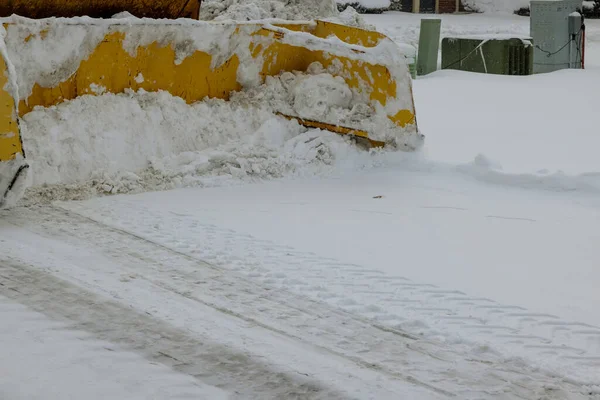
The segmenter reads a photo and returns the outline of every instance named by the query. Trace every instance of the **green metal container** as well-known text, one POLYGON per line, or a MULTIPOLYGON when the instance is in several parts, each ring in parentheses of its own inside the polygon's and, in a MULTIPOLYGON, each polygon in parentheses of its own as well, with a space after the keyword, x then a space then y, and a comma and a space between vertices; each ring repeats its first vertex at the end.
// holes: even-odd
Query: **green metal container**
POLYGON ((453 69, 472 72, 507 75, 531 75, 533 71, 533 43, 531 38, 524 38, 512 37, 508 38, 490 37, 447 37, 442 40, 442 69, 453 69))

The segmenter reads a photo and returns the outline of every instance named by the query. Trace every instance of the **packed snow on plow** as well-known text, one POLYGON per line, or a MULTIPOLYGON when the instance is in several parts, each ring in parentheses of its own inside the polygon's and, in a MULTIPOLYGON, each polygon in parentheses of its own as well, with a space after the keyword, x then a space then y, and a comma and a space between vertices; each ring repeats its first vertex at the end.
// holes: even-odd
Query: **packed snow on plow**
MULTIPOLYGON (((16 204, 27 192, 36 193, 41 186, 86 184, 97 191, 98 171, 125 169, 139 179, 155 157, 166 157, 213 148, 261 129, 266 124, 277 124, 294 137, 310 131, 331 132, 354 138, 370 146, 411 151, 419 148, 424 138, 417 127, 409 69, 401 47, 380 33, 321 20, 307 21, 270 20, 255 22, 176 20, 138 18, 128 15, 122 18, 98 19, 88 17, 31 19, 14 15, 0 20, 0 204, 4 208, 16 204), (114 134, 115 127, 92 123, 100 112, 123 123, 118 136, 114 134), (225 131, 215 131, 215 126, 234 126, 225 131), (81 124, 75 127, 69 117, 77 119, 81 124)), ((207 166, 193 165, 198 171, 207 166)))

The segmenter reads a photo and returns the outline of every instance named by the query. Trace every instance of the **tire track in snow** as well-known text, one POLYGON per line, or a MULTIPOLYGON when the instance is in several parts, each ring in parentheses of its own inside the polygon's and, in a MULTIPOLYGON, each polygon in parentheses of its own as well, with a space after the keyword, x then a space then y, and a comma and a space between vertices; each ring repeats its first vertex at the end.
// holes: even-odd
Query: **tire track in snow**
MULTIPOLYGON (((228 394, 216 388, 203 385, 193 378, 146 359, 137 354, 96 338, 70 325, 57 322, 2 295, 18 298, 25 294, 18 290, 27 288, 22 285, 14 287, 3 275, 0 280, 0 373, 0 398, 5 399, 51 400, 69 398, 99 399, 104 398, 126 398, 130 400, 169 399, 177 400, 226 399, 228 394), (55 384, 48 386, 38 384, 49 380, 55 384)), ((0 273, 4 275, 8 271, 0 266, 0 273)), ((36 294, 27 292, 27 296, 36 294)))
POLYGON ((600 327, 561 320, 556 316, 532 313, 518 306, 499 304, 489 299, 473 297, 461 292, 437 287, 431 284, 414 282, 402 276, 387 276, 377 271, 308 253, 299 252, 288 246, 282 246, 210 224, 204 224, 188 216, 163 213, 144 208, 135 210, 114 208, 110 205, 89 210, 84 204, 67 203, 63 207, 95 220, 136 234, 167 247, 243 274, 252 279, 273 287, 292 291, 370 319, 388 327, 434 338, 442 337, 471 354, 490 349, 490 356, 524 359, 535 366, 583 385, 600 385, 600 327))
MULTIPOLYGON (((231 391, 228 398, 261 398, 300 397, 313 399, 342 399, 347 397, 316 384, 309 379, 298 379, 287 374, 271 370, 269 366, 227 346, 198 337, 157 320, 149 312, 141 313, 96 295, 24 264, 3 260, 0 264, 0 295, 27 305, 39 312, 61 321, 58 329, 65 338, 60 344, 72 353, 73 334, 87 332, 107 342, 97 347, 98 351, 85 353, 78 356, 83 361, 101 356, 101 351, 115 351, 115 344, 140 352, 152 363, 166 365, 173 374, 177 371, 191 376, 211 385, 231 391)), ((132 357, 129 365, 123 365, 130 370, 143 368, 138 357, 132 357)), ((188 386, 181 388, 193 394, 190 398, 198 399, 198 392, 188 380, 188 386)), ((27 322, 29 318, 19 318, 18 329, 28 329, 28 325, 22 326, 20 322, 27 322)), ((47 331, 42 330, 37 333, 45 337, 50 336, 47 331)), ((56 352, 56 347, 48 346, 47 352, 56 352)), ((182 398, 175 392, 171 398, 182 398)), ((169 379, 162 379, 169 388, 169 379)), ((161 383, 160 374, 157 381, 161 383)))
MULTIPOLYGON (((70 278, 80 285, 89 286, 91 281, 116 299, 132 301, 132 297, 127 296, 129 289, 125 288, 127 284, 144 282, 145 286, 136 293, 136 297, 157 296, 159 302, 167 301, 168 293, 209 306, 222 312, 278 334, 284 335, 289 339, 301 341, 302 332, 291 333, 289 328, 279 329, 251 317, 271 311, 273 326, 298 316, 295 328, 309 329, 310 336, 329 335, 330 340, 341 340, 333 332, 330 336, 327 328, 321 330, 321 325, 340 323, 345 326, 344 321, 327 322, 334 316, 321 315, 328 310, 307 306, 308 312, 302 311, 303 304, 299 303, 292 307, 277 299, 271 300, 273 293, 262 293, 252 286, 244 288, 226 273, 227 282, 219 278, 220 272, 203 270, 198 272, 198 267, 211 267, 206 264, 193 260, 186 263, 194 269, 187 275, 177 274, 177 268, 186 264, 185 256, 172 254, 173 252, 125 233, 112 232, 109 228, 75 215, 79 221, 69 217, 61 220, 42 212, 36 214, 45 221, 37 220, 41 225, 55 228, 48 238, 58 239, 62 242, 77 238, 95 239, 83 247, 82 254, 90 254, 90 245, 108 252, 118 263, 110 262, 114 269, 105 273, 120 275, 123 287, 120 291, 103 284, 99 276, 80 274, 70 278), (230 308, 223 307, 219 298, 224 296, 225 301, 235 301, 230 308), (156 273, 162 271, 160 277, 147 269, 148 263, 152 263, 156 273), (81 229, 81 224, 86 222, 92 230, 81 229), (137 264, 135 273, 130 267, 130 263, 137 264), (156 293, 156 286, 161 288, 163 293, 156 293), (180 279, 185 286, 176 285, 180 279), (178 266, 174 270, 169 265, 178 266), (243 307, 235 311, 235 306, 243 307), (165 283, 171 281, 173 285, 165 283)), ((304 384, 286 382, 285 375, 276 371, 269 371, 268 365, 258 366, 234 361, 236 357, 245 358, 241 353, 233 353, 234 364, 240 364, 239 369, 223 371, 224 380, 220 382, 210 381, 213 369, 219 370, 220 365, 207 371, 191 361, 196 357, 207 359, 206 354, 197 355, 193 347, 179 345, 180 339, 176 339, 164 350, 152 351, 152 359, 164 362, 176 369, 203 378, 220 387, 230 380, 239 382, 240 387, 235 387, 237 392, 248 392, 248 387, 258 386, 259 390, 244 398, 265 398, 264 392, 269 390, 267 398, 300 398, 315 399, 386 398, 395 397, 406 391, 406 387, 416 386, 419 398, 427 399, 442 398, 440 394, 452 396, 452 394, 411 377, 384 371, 376 365, 340 353, 336 350, 314 345, 305 339, 306 344, 331 353, 326 360, 316 358, 311 368, 303 368, 301 364, 296 365, 297 355, 286 356, 283 351, 283 358, 292 371, 302 376, 304 384), (338 387, 344 387, 347 391, 339 393, 329 386, 328 378, 338 383, 338 387), (353 363, 359 364, 359 368, 339 362, 340 356, 353 363), (236 376, 236 372, 243 372, 242 376, 236 376), (331 371, 337 367, 341 371, 331 371)), ((0 277, 15 279, 19 273, 24 274, 14 287, 21 287, 34 278, 28 276, 27 269, 42 268, 50 264, 50 270, 57 270, 56 265, 44 256, 42 265, 26 267, 22 261, 12 267, 12 272, 2 274, 2 269, 7 270, 14 257, 4 257, 0 261, 0 277)), ((131 338, 139 328, 124 329, 118 325, 109 332, 114 334, 111 339, 117 341, 125 341, 135 347, 140 347, 140 343, 132 342, 131 338)), ((79 312, 78 319, 90 314, 95 315, 84 323, 86 327, 93 326, 93 332, 108 334, 103 326, 94 326, 92 321, 108 319, 104 310, 97 312, 79 312)), ((78 304, 77 299, 70 298, 65 302, 59 303, 56 312, 70 315, 73 311, 69 304, 78 304)), ((351 324, 344 332, 344 339, 358 334, 360 338, 373 341, 373 337, 359 334, 360 327, 354 332, 351 324)), ((216 352, 220 360, 226 359, 230 348, 226 346, 216 352)), ((44 292, 56 293, 62 299, 64 290, 54 287, 40 293, 44 297, 44 292)), ((271 344, 265 334, 261 332, 260 337, 265 336, 262 346, 278 348, 277 342, 271 344)), ((27 294, 39 293, 39 284, 45 277, 37 280, 35 286, 27 294)), ((38 305, 43 309, 49 303, 48 298, 39 298, 38 305)), ((149 333, 149 337, 162 336, 164 328, 149 333)), ((239 340, 250 341, 247 332, 242 332, 239 340)), ((183 314, 193 314, 196 306, 183 310, 183 314)), ((302 351, 307 353, 305 357, 315 358, 305 346, 302 351)), ((155 307, 151 307, 146 313, 155 315, 155 307)), ((204 343, 206 339, 198 338, 196 344, 204 343)), ((112 313, 111 319, 122 313, 112 313)), ((363 343, 355 343, 363 350, 363 343)), ((25 297, 20 300, 25 302, 31 297, 25 297)), ((127 315, 126 319, 131 319, 133 315, 127 315)), ((265 356, 258 354, 261 360, 265 356)), ((92 262, 85 269, 91 268, 92 262)), ((74 260, 63 260, 70 263, 74 260)))
POLYGON ((492 361, 485 356, 468 360, 448 347, 424 340, 418 340, 388 326, 347 313, 337 308, 328 307, 319 300, 291 295, 287 291, 253 283, 240 277, 234 272, 207 264, 191 255, 153 243, 137 235, 111 229, 97 222, 65 211, 40 208, 29 211, 21 210, 8 218, 12 222, 75 246, 90 246, 91 242, 95 248, 118 262, 117 270, 124 275, 124 281, 145 281, 166 291, 174 292, 187 299, 199 301, 265 327, 269 327, 296 340, 302 340, 334 356, 346 358, 354 363, 382 374, 392 381, 403 380, 428 387, 438 387, 438 393, 461 398, 496 398, 508 393, 514 398, 526 399, 543 396, 550 398, 564 398, 566 392, 576 393, 579 389, 557 379, 537 372, 517 363, 492 361), (552 390, 557 384, 562 390, 552 390))

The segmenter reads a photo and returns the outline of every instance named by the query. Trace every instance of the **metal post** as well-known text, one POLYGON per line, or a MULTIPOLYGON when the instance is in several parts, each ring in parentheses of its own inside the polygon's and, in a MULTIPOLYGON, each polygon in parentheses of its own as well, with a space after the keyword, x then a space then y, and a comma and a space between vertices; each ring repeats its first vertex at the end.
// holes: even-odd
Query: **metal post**
POLYGON ((417 65, 417 75, 426 75, 437 70, 441 25, 441 19, 421 19, 420 32, 418 48, 417 65))
POLYGON ((576 69, 581 68, 581 43, 582 45, 581 35, 582 17, 579 12, 573 12, 568 16, 569 34, 570 43, 569 48, 569 65, 571 69, 576 68, 576 69))

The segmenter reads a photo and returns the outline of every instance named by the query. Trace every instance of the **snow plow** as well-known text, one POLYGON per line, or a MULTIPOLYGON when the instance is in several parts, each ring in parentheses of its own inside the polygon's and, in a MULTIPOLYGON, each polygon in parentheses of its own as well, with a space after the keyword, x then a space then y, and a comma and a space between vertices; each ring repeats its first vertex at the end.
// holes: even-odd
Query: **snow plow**
MULTIPOLYGON (((417 130, 410 73, 404 55, 396 44, 380 33, 320 20, 304 22, 286 21, 246 22, 228 21, 220 22, 185 19, 162 19, 139 18, 130 14, 108 19, 85 17, 34 19, 16 15, 0 18, 0 208, 13 204, 25 193, 27 174, 35 173, 27 158, 27 137, 22 136, 20 120, 37 107, 50 107, 81 96, 132 91, 166 91, 190 104, 208 98, 228 99, 232 93, 259 87, 271 78, 292 72, 332 78, 322 80, 324 86, 297 84, 273 112, 283 118, 295 120, 301 125, 353 136, 373 146, 390 146, 410 151, 418 147, 423 137, 417 130)), ((48 16, 47 11, 31 12, 32 16, 48 16)), ((196 2, 173 1, 182 5, 196 2)), ((53 0, 58 3, 69 0, 53 0)))

